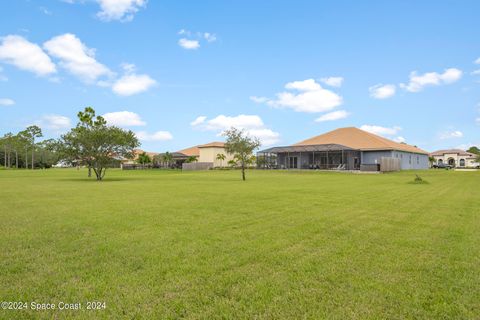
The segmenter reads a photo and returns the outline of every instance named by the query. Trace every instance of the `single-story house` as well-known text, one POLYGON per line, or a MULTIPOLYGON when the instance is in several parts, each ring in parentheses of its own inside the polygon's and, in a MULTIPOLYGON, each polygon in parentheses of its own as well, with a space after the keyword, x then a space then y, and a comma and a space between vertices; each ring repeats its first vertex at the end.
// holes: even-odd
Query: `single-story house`
POLYGON ((428 152, 417 147, 403 143, 399 143, 354 127, 348 127, 334 130, 321 135, 310 138, 290 146, 276 147, 263 150, 257 153, 258 166, 262 168, 297 169, 328 169, 345 170, 384 171, 414 169, 429 169, 428 152), (385 167, 380 169, 381 165, 385 167))
POLYGON ((446 150, 439 150, 432 153, 430 155, 434 160, 435 164, 447 164, 453 167, 457 167, 474 168, 480 165, 477 161, 478 155, 471 153, 458 149, 448 149, 446 150))

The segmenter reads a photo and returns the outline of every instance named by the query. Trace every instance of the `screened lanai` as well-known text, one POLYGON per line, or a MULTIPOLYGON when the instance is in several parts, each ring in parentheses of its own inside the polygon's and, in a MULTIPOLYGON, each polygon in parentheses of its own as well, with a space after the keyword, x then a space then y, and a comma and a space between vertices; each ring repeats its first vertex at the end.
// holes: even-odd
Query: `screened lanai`
POLYGON ((361 154, 360 150, 353 149, 342 145, 334 144, 322 144, 320 145, 311 145, 276 147, 263 150, 257 153, 257 167, 265 169, 313 169, 336 170, 356 170, 360 169, 360 164, 361 154))

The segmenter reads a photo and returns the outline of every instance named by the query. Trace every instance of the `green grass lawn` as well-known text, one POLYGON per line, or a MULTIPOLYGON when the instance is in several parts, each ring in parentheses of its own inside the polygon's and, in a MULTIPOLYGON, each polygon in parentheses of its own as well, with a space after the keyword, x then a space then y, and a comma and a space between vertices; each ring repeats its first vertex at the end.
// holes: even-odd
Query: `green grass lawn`
POLYGON ((41 303, 82 302, 82 311, 22 311, 0 310, 0 319, 30 318, 227 319, 323 319, 478 319, 480 315, 480 172, 426 171, 419 173, 429 184, 412 184, 414 172, 374 175, 311 172, 247 171, 247 182, 242 182, 238 171, 179 172, 167 171, 108 171, 104 182, 88 179, 84 170, 58 169, 31 171, 0 170, 0 301, 33 301, 41 303), (85 310, 87 301, 106 301, 106 310, 85 310))

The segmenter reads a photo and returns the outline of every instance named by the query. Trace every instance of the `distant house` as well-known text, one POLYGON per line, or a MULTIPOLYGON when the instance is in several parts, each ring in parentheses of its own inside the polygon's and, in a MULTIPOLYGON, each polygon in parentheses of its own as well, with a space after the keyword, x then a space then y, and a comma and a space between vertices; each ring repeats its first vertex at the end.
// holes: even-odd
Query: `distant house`
POLYGON ((396 170, 415 169, 429 169, 428 153, 418 147, 396 142, 362 130, 354 127, 340 128, 312 138, 302 141, 290 146, 274 147, 260 151, 256 156, 260 167, 287 169, 325 169, 374 171, 381 170, 380 166, 383 161, 384 167, 392 167, 396 170))
MULTIPOLYGON (((202 169, 227 166, 228 161, 233 160, 233 156, 225 151, 225 144, 222 142, 212 142, 205 144, 199 145, 178 151, 174 153, 186 156, 187 158, 193 156, 197 157, 197 162, 188 166, 194 169, 202 169), (217 158, 219 154, 223 154, 225 157, 224 161, 217 158)), ((180 159, 179 155, 177 159, 180 159)), ((185 165, 182 167, 186 167, 185 165)))
POLYGON ((458 149, 449 149, 445 150, 439 150, 434 152, 429 155, 434 158, 435 164, 447 164, 453 167, 460 167, 471 168, 476 167, 480 165, 476 160, 478 155, 471 153, 458 149))

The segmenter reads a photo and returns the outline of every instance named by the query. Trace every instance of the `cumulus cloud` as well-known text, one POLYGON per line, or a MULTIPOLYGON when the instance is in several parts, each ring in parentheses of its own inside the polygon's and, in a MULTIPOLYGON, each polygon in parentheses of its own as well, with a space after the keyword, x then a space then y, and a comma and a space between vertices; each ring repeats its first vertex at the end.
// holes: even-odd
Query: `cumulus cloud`
POLYGON ((297 112, 316 113, 329 111, 342 104, 343 101, 341 96, 332 91, 323 88, 313 79, 306 79, 308 80, 290 82, 285 85, 285 89, 293 91, 291 92, 281 92, 276 94, 276 99, 269 99, 254 97, 256 101, 265 102, 268 106, 283 108, 290 108, 297 112))
POLYGON ((395 142, 401 143, 405 143, 406 141, 406 139, 404 137, 400 136, 397 137, 393 139, 395 142))
POLYGON ((476 64, 480 64, 480 57, 478 58, 473 62, 476 64))
POLYGON ((201 124, 204 123, 207 118, 206 116, 200 116, 195 119, 195 120, 190 123, 191 126, 196 126, 201 124))
POLYGON ((410 75, 409 83, 405 84, 400 84, 400 87, 410 92, 417 92, 422 91, 425 87, 430 86, 436 86, 454 83, 462 77, 463 73, 461 70, 454 68, 450 68, 443 71, 443 73, 431 72, 425 73, 419 76, 416 71, 411 72, 410 75))
POLYGON ((69 128, 72 126, 70 118, 60 115, 50 114, 52 115, 46 115, 42 117, 38 122, 37 120, 37 124, 43 128, 45 128, 53 130, 60 130, 69 128))
POLYGON ((142 8, 146 7, 147 0, 97 0, 100 6, 101 11, 97 13, 97 17, 105 21, 119 20, 124 22, 131 21, 136 13, 142 8))
POLYGON ((321 78, 320 81, 325 84, 334 87, 341 87, 343 83, 344 79, 343 77, 328 77, 326 78, 321 78))
POLYGON ((158 131, 151 133, 149 133, 145 131, 140 131, 135 133, 138 139, 144 141, 165 141, 172 140, 173 138, 172 134, 170 132, 166 131, 158 131))
POLYGON ((15 104, 15 101, 11 99, 7 98, 0 98, 0 106, 10 106, 15 104))
POLYGON ((445 140, 443 139, 460 138, 464 137, 463 132, 462 132, 458 130, 454 130, 452 131, 447 131, 440 133, 439 138, 445 140))
POLYGON ((244 115, 243 114, 236 116, 230 116, 220 115, 209 120, 203 116, 197 118, 190 124, 195 128, 203 130, 216 132, 220 136, 224 131, 233 127, 245 130, 248 135, 258 137, 263 145, 271 145, 277 143, 279 140, 280 134, 266 127, 262 119, 257 115, 244 115))
POLYGON ((360 129, 377 135, 386 136, 391 136, 396 135, 400 130, 401 132, 402 128, 397 126, 391 127, 385 127, 374 125, 361 125, 360 129))
POLYGON ((156 81, 149 76, 145 74, 140 75, 132 74, 127 74, 120 78, 121 79, 116 80, 112 87, 113 92, 119 95, 124 96, 128 96, 140 93, 146 91, 155 85, 156 81))
POLYGON ((475 120, 475 121, 479 126, 480 124, 480 117, 477 117, 475 120))
POLYGON ((198 40, 190 40, 185 38, 181 38, 178 42, 179 45, 183 48, 189 50, 194 50, 199 48, 200 46, 200 44, 198 40))
POLYGON ((52 56, 60 60, 60 65, 68 71, 82 80, 86 82, 92 82, 102 76, 109 76, 113 73, 105 66, 95 60, 95 50, 89 48, 74 34, 67 33, 62 35, 57 36, 44 43, 45 50, 52 56))
POLYGON ((107 124, 123 127, 134 126, 145 126, 146 122, 143 121, 139 115, 133 112, 127 111, 120 111, 116 112, 112 112, 104 114, 103 117, 107 122, 107 124))
POLYGON ((391 84, 385 84, 387 85, 382 84, 378 84, 369 88, 370 96, 376 99, 385 99, 394 96, 396 92, 396 86, 391 84))
POLYGON ((41 47, 34 43, 30 42, 21 36, 15 35, 8 35, 8 36, 1 38, 0 53, 0 60, 13 65, 20 69, 32 72, 40 76, 44 76, 52 74, 56 72, 56 67, 47 54, 43 51, 41 47))
POLYGON ((316 119, 315 121, 318 122, 333 121, 343 119, 349 116, 351 114, 350 113, 344 110, 337 110, 339 111, 334 111, 323 115, 316 119))

